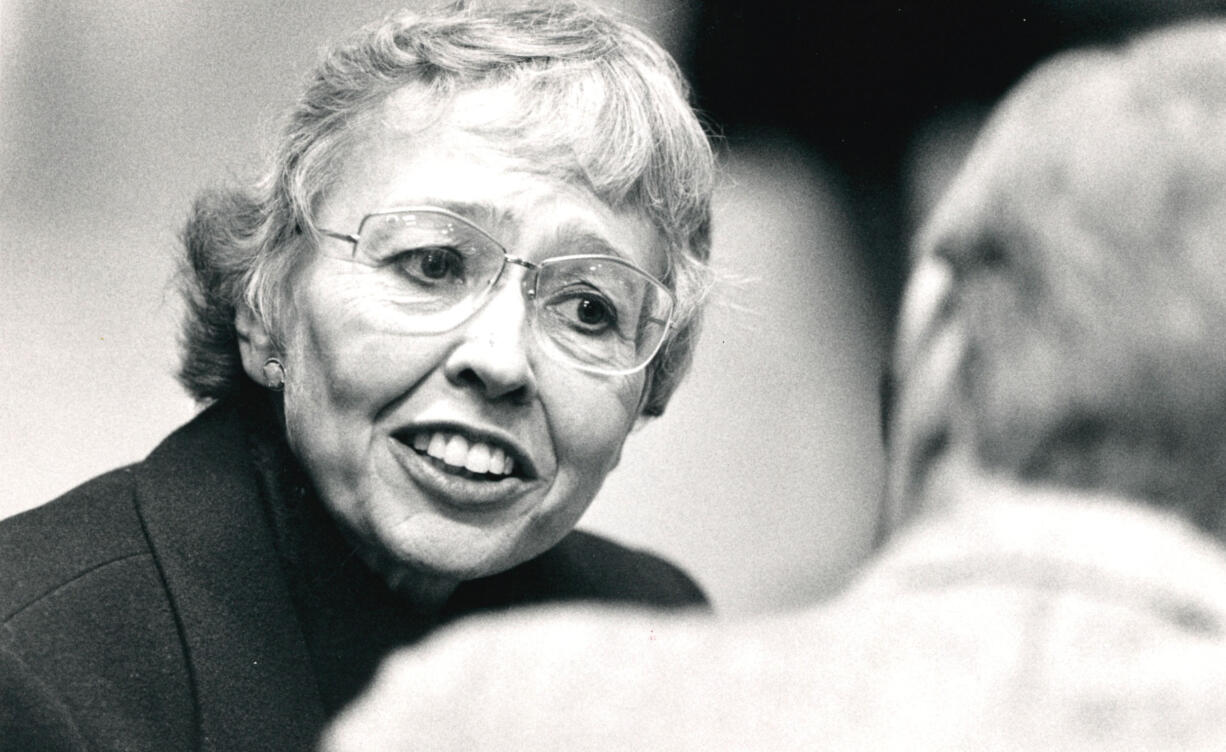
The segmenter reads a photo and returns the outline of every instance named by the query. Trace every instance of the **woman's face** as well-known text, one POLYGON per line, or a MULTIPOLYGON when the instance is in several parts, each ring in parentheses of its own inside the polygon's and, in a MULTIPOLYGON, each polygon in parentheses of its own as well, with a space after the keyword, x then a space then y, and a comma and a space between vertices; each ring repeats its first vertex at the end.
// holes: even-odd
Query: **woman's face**
MULTIPOLYGON (((529 308, 518 283, 521 268, 514 266, 483 308, 455 329, 437 334, 407 334, 388 322, 396 313, 371 285, 370 269, 348 260, 353 246, 324 237, 317 252, 293 280, 293 301, 285 338, 286 385, 284 400, 289 442, 333 514, 376 556, 446 579, 467 579, 500 571, 543 552, 571 530, 619 459, 622 443, 635 422, 645 376, 601 376, 581 371, 541 351, 527 327, 529 308), (497 473, 502 455, 515 460, 512 475, 497 473)), ((605 247, 658 276, 662 266, 656 232, 642 217, 613 210, 587 189, 533 171, 488 140, 453 125, 470 107, 483 112, 496 105, 478 92, 461 97, 454 113, 422 134, 379 124, 353 151, 317 213, 319 227, 356 234, 364 215, 411 206, 442 207, 464 215, 500 241, 509 253, 534 261, 605 247)), ((393 97, 383 123, 395 123, 401 107, 393 97)))

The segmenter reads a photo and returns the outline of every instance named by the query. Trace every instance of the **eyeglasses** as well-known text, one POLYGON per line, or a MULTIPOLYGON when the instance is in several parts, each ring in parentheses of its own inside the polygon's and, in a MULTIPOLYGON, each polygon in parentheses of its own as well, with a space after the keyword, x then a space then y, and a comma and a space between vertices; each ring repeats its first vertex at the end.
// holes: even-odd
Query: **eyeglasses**
POLYGON ((354 245, 352 257, 345 258, 371 270, 371 294, 389 305, 389 325, 401 333, 424 334, 446 332, 465 322, 488 302, 510 264, 525 268, 521 291, 530 305, 530 330, 552 355, 580 370, 607 375, 624 375, 643 369, 658 352, 668 333, 676 299, 662 283, 630 262, 615 256, 596 254, 565 255, 535 263, 510 254, 490 234, 458 214, 434 207, 414 207, 366 215, 355 236, 320 228, 321 233, 354 245))

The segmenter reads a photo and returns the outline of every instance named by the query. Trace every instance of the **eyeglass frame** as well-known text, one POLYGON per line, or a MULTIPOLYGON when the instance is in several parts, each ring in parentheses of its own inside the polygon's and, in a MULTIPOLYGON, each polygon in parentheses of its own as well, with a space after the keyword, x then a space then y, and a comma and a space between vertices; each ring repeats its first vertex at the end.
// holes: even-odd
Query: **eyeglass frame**
MULTIPOLYGON (((542 267, 562 262, 596 259, 627 267, 641 274, 666 295, 669 302, 669 316, 665 319, 648 319, 664 325, 659 340, 651 353, 641 364, 629 369, 612 369, 595 367, 584 364, 576 358, 561 358, 564 362, 581 371, 610 376, 624 376, 646 369, 662 349, 675 322, 673 316, 677 306, 676 295, 664 283, 628 259, 614 254, 576 254, 551 257, 538 263, 509 253, 506 247, 490 233, 468 218, 445 208, 423 205, 403 207, 368 213, 358 223, 358 234, 342 233, 315 225, 315 229, 322 235, 352 244, 355 257, 361 240, 362 229, 372 217, 421 212, 444 216, 460 222, 476 231, 503 253, 502 264, 487 286, 475 298, 478 302, 468 314, 450 327, 434 333, 453 331, 467 322, 488 303, 503 277, 509 263, 526 269, 534 274, 530 288, 521 287, 529 301, 535 302, 531 307, 535 327, 537 288, 542 267)), ((551 343, 556 350, 560 347, 551 343)))

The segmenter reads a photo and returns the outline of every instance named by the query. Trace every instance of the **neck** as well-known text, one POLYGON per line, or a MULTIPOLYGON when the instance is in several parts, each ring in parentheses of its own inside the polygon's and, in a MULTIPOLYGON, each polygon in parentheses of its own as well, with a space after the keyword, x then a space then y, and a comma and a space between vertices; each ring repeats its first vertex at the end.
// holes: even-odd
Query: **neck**
POLYGON ((965 454, 953 454, 934 466, 920 492, 921 504, 925 515, 956 515, 975 514, 985 509, 1003 506, 1049 508, 1075 506, 1139 508, 1162 512, 1144 499, 1107 488, 1078 486, 1049 481, 1023 479, 1011 474, 984 468, 965 454))
POLYGON ((333 515, 311 489, 308 475, 297 461, 282 432, 285 421, 281 396, 253 386, 244 397, 252 407, 252 430, 269 484, 268 497, 282 500, 277 506, 285 511, 273 514, 282 520, 278 527, 283 555, 287 555, 297 564, 323 556, 325 561, 331 556, 349 559, 355 551, 359 558, 399 596, 410 611, 424 615, 439 614, 461 580, 420 569, 392 557, 333 515), (305 541, 298 537, 318 527, 333 532, 305 541))
POLYGON ((455 579, 425 573, 405 567, 401 567, 395 572, 382 572, 391 589, 401 596, 414 612, 425 614, 439 614, 459 584, 455 579))
POLYGON ((383 578, 390 588, 412 612, 424 615, 439 614, 461 581, 457 578, 431 572, 404 562, 383 552, 375 546, 354 540, 349 532, 345 531, 359 555, 369 568, 383 578))

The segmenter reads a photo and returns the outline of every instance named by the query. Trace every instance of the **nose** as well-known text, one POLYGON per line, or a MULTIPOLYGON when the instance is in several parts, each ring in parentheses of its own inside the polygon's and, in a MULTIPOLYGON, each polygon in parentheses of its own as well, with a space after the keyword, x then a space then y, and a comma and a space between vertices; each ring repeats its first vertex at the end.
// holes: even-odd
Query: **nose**
POLYGON ((529 352, 528 305, 519 286, 510 280, 504 280, 481 309, 461 326, 460 340, 447 356, 444 371, 450 382, 458 386, 476 391, 488 400, 498 400, 521 404, 526 403, 536 395, 537 387, 533 362, 529 352))

